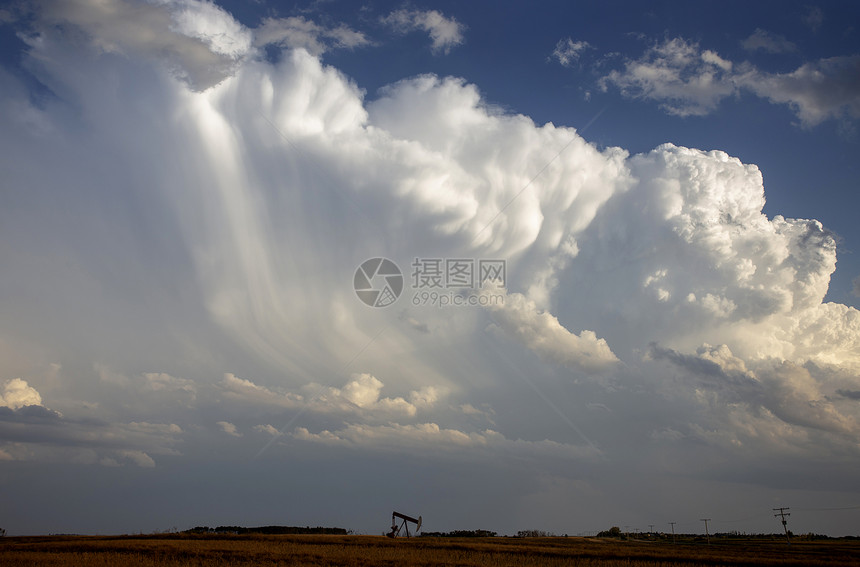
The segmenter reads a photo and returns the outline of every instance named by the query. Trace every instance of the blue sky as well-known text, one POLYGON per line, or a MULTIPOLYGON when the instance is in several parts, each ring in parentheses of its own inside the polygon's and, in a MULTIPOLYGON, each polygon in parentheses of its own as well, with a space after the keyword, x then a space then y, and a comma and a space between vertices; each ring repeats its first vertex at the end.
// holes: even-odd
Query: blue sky
MULTIPOLYGON (((424 517, 427 530, 482 529, 592 533, 614 525, 700 531, 700 517, 713 517, 713 531, 780 531, 770 509, 790 505, 793 531, 858 535, 860 408, 860 230, 856 224, 860 106, 859 9, 851 2, 661 3, 645 9, 622 1, 587 4, 268 2, 46 0, 6 3, 0 12, 0 403, 0 524, 11 533, 116 533, 223 524, 334 525, 381 534, 391 510, 424 517), (433 260, 506 262, 504 286, 420 288, 412 266, 433 260), (353 290, 358 265, 381 256, 400 266, 406 286, 392 305, 368 307, 353 290)), ((391 280, 371 274, 380 290, 391 280)))

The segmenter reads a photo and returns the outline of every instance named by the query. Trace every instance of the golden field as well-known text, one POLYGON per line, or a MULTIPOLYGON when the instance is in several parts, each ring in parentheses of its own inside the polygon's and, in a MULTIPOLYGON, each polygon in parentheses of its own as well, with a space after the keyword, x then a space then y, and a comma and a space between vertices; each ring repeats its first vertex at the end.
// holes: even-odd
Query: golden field
POLYGON ((356 567, 385 566, 571 566, 610 567, 750 565, 860 566, 860 542, 840 540, 820 541, 800 541, 788 546, 783 542, 767 540, 735 540, 724 542, 701 543, 629 542, 591 538, 418 538, 393 540, 378 536, 301 535, 293 536, 250 536, 165 534, 133 536, 61 536, 9 537, 0 539, 0 565, 7 567, 30 566, 131 566, 154 567, 203 566, 333 566, 356 567))

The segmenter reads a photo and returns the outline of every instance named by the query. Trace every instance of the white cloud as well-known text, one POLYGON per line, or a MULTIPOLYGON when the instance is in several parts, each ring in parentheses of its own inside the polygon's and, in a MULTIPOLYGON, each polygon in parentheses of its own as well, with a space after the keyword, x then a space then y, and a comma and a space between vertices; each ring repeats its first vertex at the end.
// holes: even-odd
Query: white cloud
POLYGON ((840 434, 849 435, 859 427, 853 418, 840 412, 831 399, 822 392, 822 388, 827 386, 827 375, 822 373, 814 374, 807 369, 787 361, 775 364, 770 361, 753 362, 755 370, 749 369, 745 361, 736 357, 726 345, 712 347, 706 344, 696 350, 695 354, 683 354, 672 350, 653 346, 649 355, 656 360, 666 359, 697 377, 722 403, 747 406, 756 414, 759 408, 766 408, 768 417, 780 420, 786 424, 785 432, 793 431, 792 427, 810 428, 840 434))
POLYGON ((145 387, 150 390, 160 392, 172 392, 175 394, 183 394, 189 397, 193 401, 196 395, 197 388, 194 382, 190 380, 171 376, 165 373, 144 373, 145 387))
POLYGON ((800 119, 803 126, 810 127, 829 119, 860 119, 860 59, 860 55, 822 59, 804 64, 790 73, 766 73, 755 70, 748 71, 737 78, 739 83, 759 96, 767 99, 776 104, 788 104, 800 119))
POLYGON ((781 35, 769 32, 760 28, 756 28, 756 30, 747 38, 740 43, 744 49, 751 51, 762 50, 769 53, 781 53, 795 51, 797 46, 781 35))
POLYGON ((421 11, 421 10, 401 9, 392 12, 381 20, 397 32, 405 34, 418 29, 428 33, 432 41, 432 51, 437 52, 449 53, 452 48, 463 43, 465 27, 454 18, 449 18, 436 10, 421 11))
POLYGON ((640 336, 681 341, 689 350, 704 342, 726 342, 743 357, 816 358, 843 365, 855 359, 848 346, 854 344, 853 309, 822 303, 836 262, 836 239, 816 221, 763 216, 764 194, 760 170, 718 151, 707 152, 665 145, 649 153, 632 157, 628 164, 638 181, 629 191, 617 194, 579 239, 581 251, 569 264, 579 292, 605 300, 572 303, 568 318, 587 328, 593 324, 617 354, 642 346, 640 336), (604 333, 598 325, 609 317, 617 323, 604 333))
POLYGON ((587 41, 573 41, 570 37, 558 41, 552 55, 563 67, 569 67, 576 63, 584 51, 592 47, 587 41))
POLYGON ((386 451, 401 450, 407 447, 422 454, 451 452, 463 455, 462 450, 467 449, 471 452, 506 454, 534 457, 549 457, 582 460, 593 460, 601 454, 593 447, 564 444, 549 440, 529 441, 518 439, 509 439, 497 431, 466 432, 454 429, 443 428, 435 423, 420 423, 411 425, 390 424, 382 425, 349 424, 342 429, 334 431, 324 430, 314 434, 304 427, 297 427, 291 434, 294 439, 337 446, 386 451))
POLYGON ((352 49, 369 45, 370 41, 362 32, 354 30, 343 24, 336 27, 327 27, 306 19, 300 16, 295 16, 284 18, 265 18, 260 26, 254 30, 255 45, 262 46, 273 44, 288 48, 302 48, 314 55, 319 55, 334 48, 352 49))
POLYGON ((417 408, 429 408, 438 402, 443 395, 439 387, 431 386, 425 386, 419 390, 413 391, 409 394, 409 401, 417 408))
POLYGON ((42 406, 42 399, 38 391, 31 387, 26 381, 18 378, 7 381, 4 385, 3 393, 0 396, 0 407, 6 407, 15 410, 19 409, 25 406, 42 406))
POLYGON ((232 423, 224 421, 219 421, 215 423, 224 433, 230 436, 237 437, 242 437, 242 434, 238 430, 236 426, 232 423))
POLYGON ((258 425, 253 428, 256 431, 270 435, 276 437, 281 435, 279 430, 275 427, 270 424, 265 424, 261 425, 258 425))
POLYGON ((357 373, 352 375, 343 387, 328 387, 314 383, 306 384, 302 389, 303 393, 286 392, 278 393, 228 373, 218 385, 225 399, 233 403, 237 402, 260 408, 288 408, 328 415, 352 416, 360 415, 367 419, 382 419, 412 417, 421 409, 431 409, 442 396, 441 389, 430 385, 408 393, 409 402, 403 397, 381 397, 384 383, 368 373, 357 373))
POLYGON ((610 83, 615 85, 627 96, 657 101, 668 113, 680 116, 704 115, 714 110, 722 99, 735 93, 735 88, 730 79, 731 64, 712 51, 700 51, 698 44, 678 37, 652 46, 639 59, 626 61, 624 71, 613 70, 600 81, 605 90, 610 83))
POLYGON ((228 403, 252 407, 287 408, 293 408, 298 407, 305 402, 305 397, 301 394, 275 392, 246 379, 240 378, 231 373, 226 373, 217 386, 221 393, 221 397, 228 403))
MULTIPOLYGON (((772 73, 763 71, 748 63, 736 65, 710 50, 701 50, 698 44, 677 37, 652 46, 639 59, 627 59, 623 70, 613 70, 599 81, 605 91, 610 84, 618 87, 624 96, 656 101, 666 112, 680 116, 701 116, 713 112, 724 98, 750 92, 775 104, 787 104, 799 118, 803 127, 811 127, 829 119, 856 119, 860 117, 860 55, 833 57, 806 63, 789 73, 772 73)), ((758 31, 745 41, 747 48, 776 49, 787 49, 787 45, 777 43, 779 39, 758 31)))
POLYGON ((329 388, 327 393, 322 396, 323 403, 330 403, 339 407, 343 401, 356 406, 362 410, 373 412, 381 412, 414 416, 417 410, 415 406, 401 397, 393 398, 380 398, 380 393, 384 385, 381 381, 369 374, 353 374, 351 380, 341 389, 329 388))
POLYGON ((610 368, 619 361, 605 340, 597 337, 593 331, 584 330, 578 335, 571 332, 560 324, 557 318, 550 313, 538 309, 535 303, 519 293, 508 293, 503 302, 490 306, 495 324, 505 332, 548 361, 569 368, 586 372, 601 372, 610 368))
MULTIPOLYGON (((124 450, 116 452, 116 455, 121 458, 127 460, 140 467, 147 468, 151 468, 156 466, 155 461, 149 455, 142 451, 136 450, 124 450)), ((107 463, 114 462, 116 461, 107 461, 107 463)))

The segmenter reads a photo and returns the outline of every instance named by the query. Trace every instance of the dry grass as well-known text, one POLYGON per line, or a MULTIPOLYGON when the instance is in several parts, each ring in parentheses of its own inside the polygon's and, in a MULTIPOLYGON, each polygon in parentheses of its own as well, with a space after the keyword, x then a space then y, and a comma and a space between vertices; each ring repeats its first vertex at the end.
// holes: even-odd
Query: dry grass
POLYGON ((9 537, 0 540, 0 565, 7 567, 30 566, 82 567, 97 566, 169 567, 188 566, 332 566, 355 567, 384 566, 539 566, 626 567, 746 565, 860 566, 860 543, 843 541, 799 542, 791 546, 769 541, 734 541, 709 545, 611 541, 588 538, 473 538, 451 539, 421 538, 392 540, 377 536, 211 536, 159 535, 155 536, 79 536, 9 537))

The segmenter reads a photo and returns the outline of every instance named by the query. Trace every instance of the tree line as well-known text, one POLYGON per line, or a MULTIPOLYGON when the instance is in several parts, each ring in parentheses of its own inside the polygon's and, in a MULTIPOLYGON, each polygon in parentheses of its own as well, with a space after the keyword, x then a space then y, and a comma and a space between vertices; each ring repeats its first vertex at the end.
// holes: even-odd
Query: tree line
POLYGON ((182 533, 191 534, 234 534, 238 535, 253 534, 278 535, 308 535, 312 534, 339 535, 348 535, 349 531, 343 528, 331 527, 270 526, 254 527, 232 526, 220 526, 213 528, 206 526, 198 526, 182 533))

